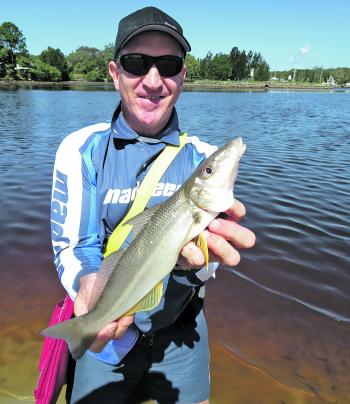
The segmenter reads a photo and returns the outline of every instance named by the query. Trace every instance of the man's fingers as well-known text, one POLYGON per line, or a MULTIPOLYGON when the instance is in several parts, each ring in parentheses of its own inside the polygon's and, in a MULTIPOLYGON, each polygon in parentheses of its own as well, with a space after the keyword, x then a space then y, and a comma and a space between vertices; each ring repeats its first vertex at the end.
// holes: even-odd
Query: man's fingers
MULTIPOLYGON (((238 264, 240 260, 240 255, 236 249, 227 241, 222 237, 213 233, 205 231, 209 252, 209 262, 218 262, 230 266, 234 266, 238 264)), ((184 262, 183 264, 180 259, 178 264, 193 268, 202 268, 205 264, 205 259, 203 254, 201 250, 193 243, 187 248, 188 245, 185 246, 183 250, 184 256, 183 255, 184 262), (189 258, 185 259, 186 255, 189 258)))
POLYGON ((130 316, 125 316, 119 319, 118 322, 118 327, 113 338, 114 339, 118 339, 122 338, 126 331, 128 327, 132 324, 133 320, 133 315, 128 315, 130 316))
POLYGON ((240 249, 249 248, 254 246, 256 238, 254 233, 250 230, 242 226, 235 222, 222 219, 218 218, 220 219, 215 219, 210 223, 208 228, 211 233, 214 233, 222 237, 228 241, 236 248, 242 248, 240 249))
POLYGON ((216 257, 217 261, 225 265, 232 266, 236 266, 240 261, 240 255, 236 249, 232 247, 230 243, 229 243, 222 237, 213 233, 208 233, 207 238, 207 242, 210 253, 212 260, 212 255, 216 257))
POLYGON ((178 264, 183 266, 188 267, 194 268, 203 266, 204 262, 204 257, 202 252, 196 245, 192 240, 191 242, 190 242, 184 246, 180 253, 181 256, 179 257, 178 264))
POLYGON ((229 216, 230 220, 237 221, 238 221, 244 217, 246 213, 246 209, 242 202, 238 201, 240 200, 235 199, 233 205, 224 213, 229 216))
POLYGON ((133 316, 132 315, 128 316, 125 316, 111 323, 106 326, 97 334, 96 338, 89 348, 91 350, 94 352, 98 352, 102 351, 105 346, 110 340, 114 339, 118 339, 122 338, 125 333, 127 329, 133 322, 133 316))
POLYGON ((97 334, 96 338, 89 348, 90 350, 94 352, 98 352, 102 351, 106 344, 111 340, 112 340, 115 334, 118 327, 118 322, 116 321, 111 323, 106 326, 97 334))
MULTIPOLYGON (((210 255, 210 261, 217 257, 217 261, 225 265, 233 266, 238 264, 240 260, 240 255, 237 249, 241 249, 250 248, 254 246, 256 240, 255 235, 252 231, 237 223, 246 213, 245 207, 240 201, 236 199, 233 204, 224 214, 224 218, 220 217, 213 220, 209 225, 206 231, 207 242, 210 255)), ((192 241, 182 249, 178 263, 186 267, 199 268, 204 265, 205 261, 202 251, 192 241)))

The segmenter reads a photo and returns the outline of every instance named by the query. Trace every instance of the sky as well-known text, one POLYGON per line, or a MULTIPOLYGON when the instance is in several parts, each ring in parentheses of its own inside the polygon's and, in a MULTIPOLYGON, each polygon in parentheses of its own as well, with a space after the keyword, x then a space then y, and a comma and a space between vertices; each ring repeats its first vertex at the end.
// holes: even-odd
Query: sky
POLYGON ((185 35, 192 47, 191 55, 202 59, 208 52, 229 54, 233 46, 249 51, 260 52, 272 70, 287 70, 295 68, 312 68, 316 66, 325 68, 338 67, 350 67, 350 0, 191 0, 156 0, 152 1, 136 0, 97 0, 60 0, 56 2, 45 0, 0 0, 0 24, 6 21, 14 23, 23 33, 29 52, 36 55, 48 47, 58 48, 66 55, 83 45, 100 49, 114 41, 119 20, 128 14, 142 7, 153 5, 168 13, 182 25, 185 35))

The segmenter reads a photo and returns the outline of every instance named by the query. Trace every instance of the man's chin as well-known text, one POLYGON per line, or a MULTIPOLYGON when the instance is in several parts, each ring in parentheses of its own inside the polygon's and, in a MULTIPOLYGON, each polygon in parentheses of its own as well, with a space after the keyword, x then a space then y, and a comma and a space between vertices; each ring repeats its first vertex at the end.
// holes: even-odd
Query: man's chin
POLYGON ((163 112, 157 111, 153 111, 151 112, 143 113, 139 121, 144 129, 142 133, 149 135, 157 135, 166 125, 171 115, 172 114, 167 114, 163 112))

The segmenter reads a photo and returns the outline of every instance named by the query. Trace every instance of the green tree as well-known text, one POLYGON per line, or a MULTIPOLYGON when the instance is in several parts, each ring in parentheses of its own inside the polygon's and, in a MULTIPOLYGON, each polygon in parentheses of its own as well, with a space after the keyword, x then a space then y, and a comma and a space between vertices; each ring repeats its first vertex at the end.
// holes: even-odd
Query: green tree
POLYGON ((68 75, 68 68, 65 56, 64 55, 60 49, 55 49, 49 46, 46 50, 42 51, 39 57, 42 61, 49 65, 54 67, 58 70, 60 71, 62 80, 67 80, 69 76, 68 75))
POLYGON ((270 76, 269 66, 263 58, 260 52, 246 51, 245 50, 241 51, 236 47, 233 47, 231 51, 229 59, 230 59, 232 68, 231 78, 234 80, 243 80, 251 77, 251 73, 252 71, 254 80, 263 81, 268 80, 270 76))
POLYGON ((257 65, 254 69, 254 79, 258 81, 264 81, 269 80, 270 76, 270 74, 269 65, 264 61, 263 61, 257 65))
POLYGON ((346 83, 350 82, 350 68, 342 68, 338 67, 340 68, 333 69, 332 75, 335 80, 336 83, 342 85, 342 86, 346 83))
POLYGON ((115 44, 111 43, 107 45, 106 45, 102 51, 100 51, 100 57, 102 57, 103 61, 103 67, 101 71, 104 72, 104 79, 108 81, 112 81, 112 79, 108 72, 108 63, 113 60, 114 60, 114 45, 115 44))
POLYGON ((0 77, 5 77, 7 70, 8 59, 9 59, 8 53, 8 49, 2 48, 0 48, 0 77))
POLYGON ((238 73, 239 69, 238 65, 239 63, 240 52, 238 48, 239 47, 233 47, 231 50, 230 54, 231 72, 231 77, 229 77, 233 80, 237 80, 239 75, 238 73))
POLYGON ((249 78, 248 65, 248 59, 245 50, 244 50, 240 52, 237 63, 237 72, 236 70, 237 78, 238 80, 242 80, 247 78, 248 76, 249 78))
POLYGON ((26 55, 19 55, 17 58, 17 63, 21 68, 16 70, 17 79, 22 80, 31 80, 30 69, 32 65, 31 62, 31 58, 28 54, 26 55))
POLYGON ((231 66, 230 59, 229 55, 218 53, 213 58, 210 65, 209 76, 210 79, 217 80, 226 80, 230 78, 231 72, 231 66))
POLYGON ((67 56, 67 64, 70 71, 70 78, 74 80, 77 79, 94 79, 94 81, 102 81, 106 78, 107 66, 102 53, 96 48, 82 46, 72 53, 67 56))
POLYGON ((252 52, 254 51, 249 50, 251 51, 246 52, 246 77, 251 77, 251 72, 254 67, 254 61, 255 53, 252 52))
POLYGON ((97 68, 97 67, 88 72, 86 75, 86 79, 87 81, 98 82, 102 82, 106 80, 106 69, 97 68))
POLYGON ((30 56, 30 64, 31 66, 29 72, 32 80, 41 81, 60 81, 62 76, 60 71, 55 67, 48 64, 42 61, 40 57, 36 56, 30 56))
POLYGON ((186 77, 189 79, 198 78, 200 73, 200 61, 190 54, 187 54, 186 57, 185 61, 187 69, 187 72, 186 77))
POLYGON ((16 68, 17 60, 18 55, 26 55, 28 54, 26 46, 25 39, 22 33, 15 24, 9 22, 5 22, 0 25, 0 62, 1 68, 0 73, 4 74, 8 78, 13 79, 17 78, 16 68))
POLYGON ((210 67, 213 56, 213 54, 209 51, 205 57, 204 59, 200 60, 200 64, 199 73, 201 79, 208 79, 210 75, 210 67))
POLYGON ((247 78, 249 75, 248 68, 248 64, 249 58, 246 53, 245 50, 241 51, 236 47, 233 47, 230 53, 229 60, 230 58, 231 66, 231 79, 236 80, 241 80, 247 78))

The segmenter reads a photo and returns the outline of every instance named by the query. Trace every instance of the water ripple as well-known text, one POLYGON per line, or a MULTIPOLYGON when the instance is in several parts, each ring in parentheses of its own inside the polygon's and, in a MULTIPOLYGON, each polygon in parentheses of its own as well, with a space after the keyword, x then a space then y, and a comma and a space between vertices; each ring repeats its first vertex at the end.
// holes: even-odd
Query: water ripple
MULTIPOLYGON (((323 308, 317 305, 314 305, 304 300, 299 299, 294 296, 266 286, 260 283, 255 281, 247 276, 233 269, 230 269, 231 272, 240 277, 253 284, 259 288, 267 292, 284 298, 298 303, 306 307, 311 310, 333 319, 340 322, 350 323, 350 317, 346 317, 338 314, 338 313, 333 311, 326 308, 323 308)), ((327 286, 324 286, 324 289, 330 292, 340 295, 336 288, 327 286)))

